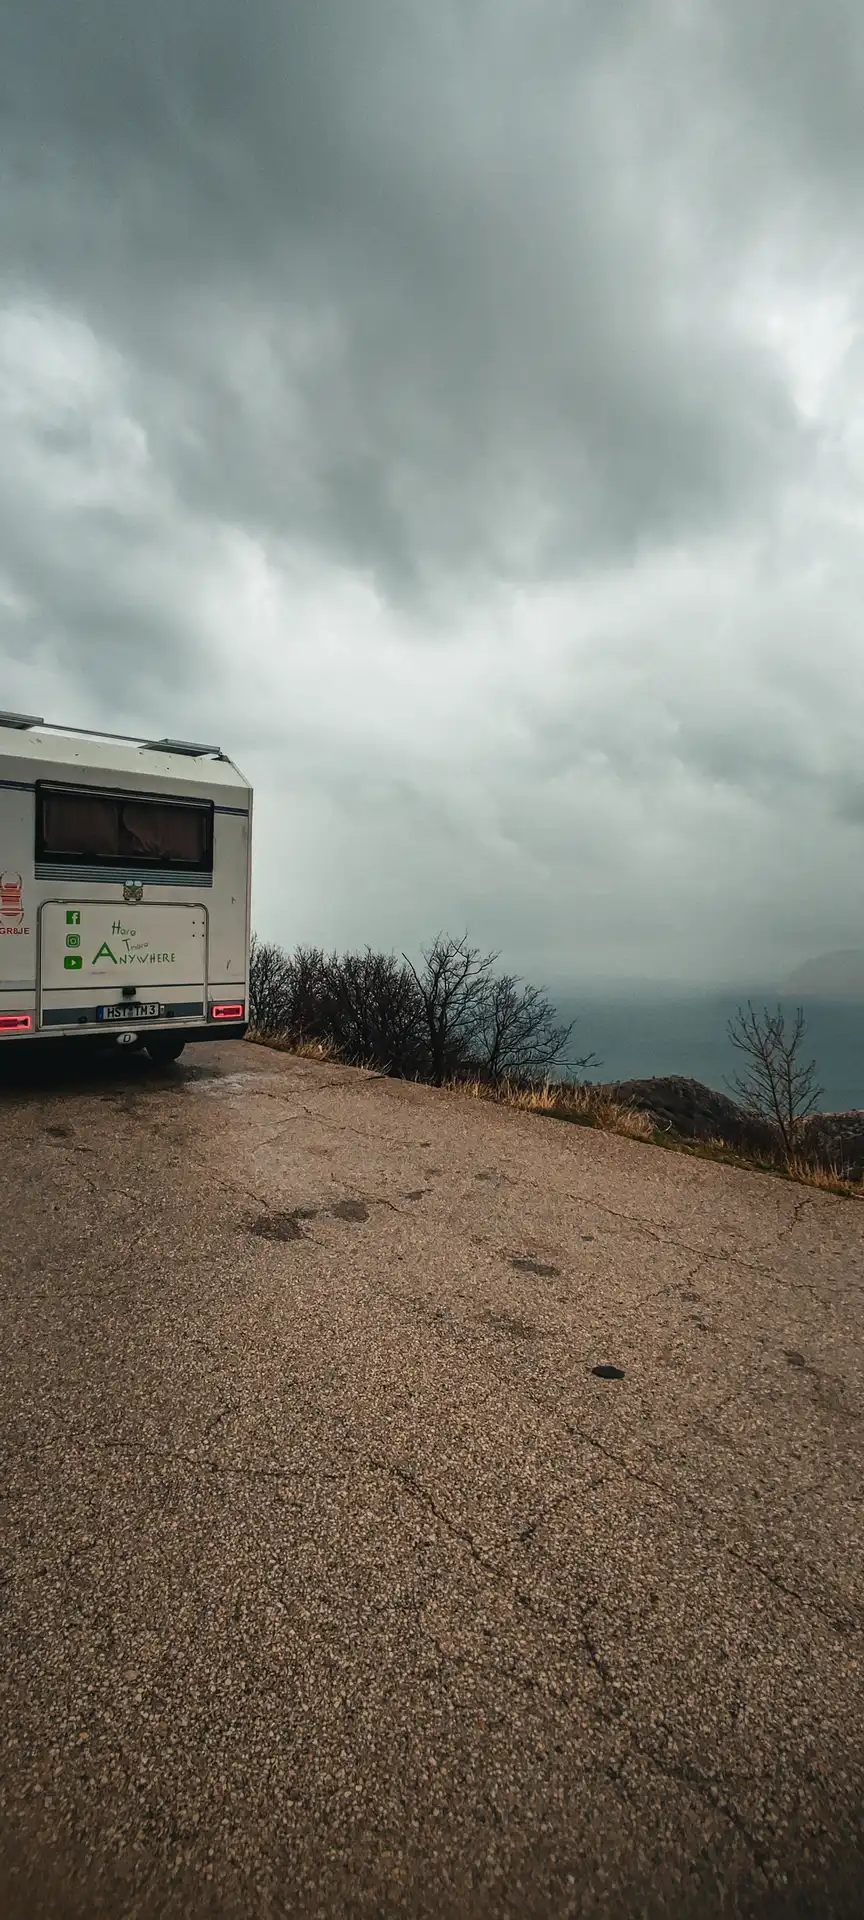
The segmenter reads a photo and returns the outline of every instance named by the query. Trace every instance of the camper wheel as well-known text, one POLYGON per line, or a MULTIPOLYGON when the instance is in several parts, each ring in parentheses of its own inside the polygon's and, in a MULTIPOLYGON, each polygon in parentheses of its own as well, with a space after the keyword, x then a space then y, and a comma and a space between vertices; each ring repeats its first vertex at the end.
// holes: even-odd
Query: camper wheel
POLYGON ((145 1040, 146 1049, 153 1063, 160 1066, 169 1064, 177 1060, 181 1054, 185 1044, 182 1038, 164 1034, 155 1034, 145 1040))

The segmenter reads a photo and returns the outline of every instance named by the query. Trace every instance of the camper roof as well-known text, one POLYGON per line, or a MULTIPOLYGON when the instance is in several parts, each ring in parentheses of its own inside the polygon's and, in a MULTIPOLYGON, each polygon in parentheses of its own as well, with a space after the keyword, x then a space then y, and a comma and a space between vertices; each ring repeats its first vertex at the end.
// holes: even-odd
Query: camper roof
POLYGON ((158 792, 169 781, 173 788, 205 793, 214 789, 248 789, 249 784, 233 763, 218 747, 171 739, 150 740, 142 736, 128 736, 95 730, 55 725, 33 716, 0 711, 0 762, 14 763, 14 779, 25 778, 25 766, 31 778, 70 778, 97 785, 113 777, 134 777, 136 786, 158 792))

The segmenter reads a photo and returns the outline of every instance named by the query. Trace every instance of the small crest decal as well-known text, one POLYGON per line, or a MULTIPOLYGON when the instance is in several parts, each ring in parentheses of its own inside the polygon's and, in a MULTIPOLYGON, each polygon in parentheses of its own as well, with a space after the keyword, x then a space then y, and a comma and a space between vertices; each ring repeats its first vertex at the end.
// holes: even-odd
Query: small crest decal
POLYGON ((123 883, 123 897, 125 902, 140 902, 143 898, 143 882, 130 879, 123 883))
POLYGON ((24 912, 22 900, 22 876, 18 873, 4 872, 0 877, 0 914, 6 922, 17 925, 24 921, 24 912))

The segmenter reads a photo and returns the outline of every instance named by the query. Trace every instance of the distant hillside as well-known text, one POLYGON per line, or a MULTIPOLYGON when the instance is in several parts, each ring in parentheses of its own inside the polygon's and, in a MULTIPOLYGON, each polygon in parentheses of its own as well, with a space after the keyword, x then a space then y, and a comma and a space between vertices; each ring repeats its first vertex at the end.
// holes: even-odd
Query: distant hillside
POLYGON ((864 1001, 864 948, 821 955, 805 963, 792 974, 781 989, 782 997, 791 997, 864 1001))
MULTIPOLYGON (((731 1098, 693 1079, 680 1076, 667 1076, 611 1084, 597 1091, 606 1091, 626 1106, 648 1114, 655 1127, 685 1140, 704 1141, 719 1139, 746 1152, 758 1153, 771 1146, 771 1131, 750 1116, 731 1098)), ((864 1176, 864 1114, 859 1110, 837 1113, 815 1113, 807 1118, 804 1138, 805 1150, 813 1149, 845 1178, 861 1181, 864 1176)))

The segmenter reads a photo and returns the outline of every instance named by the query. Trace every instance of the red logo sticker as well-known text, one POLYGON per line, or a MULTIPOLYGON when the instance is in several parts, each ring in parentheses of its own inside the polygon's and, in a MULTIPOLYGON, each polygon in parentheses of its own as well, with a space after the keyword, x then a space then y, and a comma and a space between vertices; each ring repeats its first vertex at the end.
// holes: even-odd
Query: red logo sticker
POLYGON ((22 878, 21 874, 3 873, 0 877, 0 917, 8 923, 21 924, 24 919, 24 910, 22 902, 22 878))

